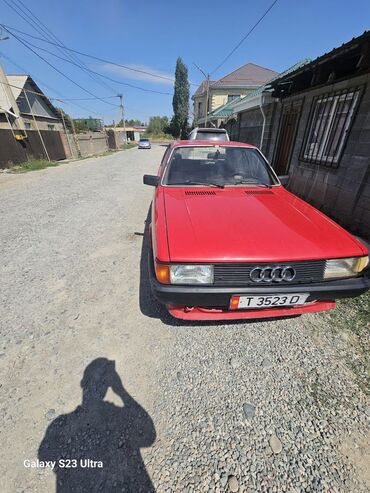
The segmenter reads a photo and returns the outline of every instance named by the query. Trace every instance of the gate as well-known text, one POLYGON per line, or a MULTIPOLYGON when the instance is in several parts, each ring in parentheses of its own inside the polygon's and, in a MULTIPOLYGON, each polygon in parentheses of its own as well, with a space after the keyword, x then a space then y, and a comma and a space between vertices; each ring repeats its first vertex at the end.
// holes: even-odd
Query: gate
POLYGON ((296 101, 288 106, 287 105, 283 106, 280 121, 278 138, 273 161, 273 168, 278 176, 287 175, 289 171, 290 163, 296 134, 303 101, 301 99, 300 101, 296 101))

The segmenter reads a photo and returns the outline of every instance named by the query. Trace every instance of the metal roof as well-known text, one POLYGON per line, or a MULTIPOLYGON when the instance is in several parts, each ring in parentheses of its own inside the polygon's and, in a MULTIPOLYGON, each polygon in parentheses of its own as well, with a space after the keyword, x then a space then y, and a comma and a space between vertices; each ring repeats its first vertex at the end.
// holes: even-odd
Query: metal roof
POLYGON ((350 41, 348 41, 326 53, 320 56, 313 60, 309 60, 306 64, 299 66, 292 70, 287 73, 284 72, 274 79, 274 83, 275 82, 282 80, 288 75, 295 76, 301 72, 308 70, 317 65, 329 59, 335 58, 336 56, 341 54, 348 50, 352 49, 356 44, 356 43, 360 43, 370 37, 370 30, 364 31, 364 33, 357 37, 353 37, 350 41))
MULTIPOLYGON (((16 101, 21 93, 23 88, 26 83, 28 76, 26 75, 10 75, 6 77, 10 86, 10 89, 16 101)), ((3 110, 8 111, 12 109, 12 105, 7 96, 5 89, 4 84, 0 84, 0 111, 3 110)))
MULTIPOLYGON (((278 75, 278 73, 272 70, 253 63, 247 63, 225 76, 216 81, 210 81, 210 88, 229 88, 256 87, 270 80, 274 76, 278 75)), ((206 81, 202 81, 193 96, 200 96, 206 93, 207 86, 206 81)))
MULTIPOLYGON (((32 87, 31 91, 38 94, 44 103, 48 106, 51 111, 55 116, 53 118, 59 120, 61 119, 60 115, 58 111, 47 97, 36 84, 32 77, 26 74, 21 74, 17 75, 6 75, 7 80, 10 88, 17 103, 20 104, 17 100, 21 95, 22 92, 27 84, 32 87)), ((8 99, 4 90, 4 85, 0 83, 0 112, 4 109, 7 113, 12 108, 11 104, 8 99)), ((44 115, 39 115, 34 112, 34 116, 46 116, 44 115)), ((23 114, 30 114, 27 112, 20 112, 23 114)))

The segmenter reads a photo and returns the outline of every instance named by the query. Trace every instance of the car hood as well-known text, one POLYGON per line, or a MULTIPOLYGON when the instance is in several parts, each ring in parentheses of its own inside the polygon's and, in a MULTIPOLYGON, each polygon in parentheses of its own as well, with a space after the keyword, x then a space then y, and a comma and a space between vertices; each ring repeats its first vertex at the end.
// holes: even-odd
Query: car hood
POLYGON ((360 255, 366 253, 359 242, 343 229, 320 212, 280 186, 269 189, 237 187, 220 189, 202 188, 194 188, 185 189, 165 187, 164 192, 168 242, 170 261, 186 262, 271 261, 286 261, 312 259, 335 258, 360 255))

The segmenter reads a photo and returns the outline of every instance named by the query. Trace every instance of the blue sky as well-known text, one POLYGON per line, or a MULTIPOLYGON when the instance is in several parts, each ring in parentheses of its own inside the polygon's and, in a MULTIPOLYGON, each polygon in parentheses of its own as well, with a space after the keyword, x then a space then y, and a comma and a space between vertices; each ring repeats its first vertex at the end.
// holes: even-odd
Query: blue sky
MULTIPOLYGON (((175 0, 141 0, 140 4, 123 0, 57 1, 35 0, 30 2, 22 1, 67 46, 96 56, 167 77, 172 78, 177 57, 181 56, 189 69, 189 79, 194 83, 200 83, 202 76, 192 63, 197 63, 207 72, 213 70, 268 8, 273 0, 238 0, 228 3, 223 0, 196 2, 186 2, 175 0)), ((303 58, 315 58, 370 28, 370 2, 366 0, 279 0, 269 13, 250 36, 216 73, 212 75, 212 79, 220 78, 246 62, 252 62, 281 72, 303 58)), ((126 117, 147 120, 150 115, 172 115, 172 96, 152 93, 106 81, 109 87, 100 85, 77 67, 43 53, 50 62, 76 82, 98 97, 105 97, 120 93, 124 95, 126 117)), ((15 39, 0 41, 0 60, 7 73, 30 73, 47 96, 63 98, 89 98, 93 97, 63 77, 29 51, 15 39)), ((121 81, 157 91, 173 93, 172 81, 155 78, 79 56, 89 68, 121 81)), ((93 100, 57 104, 76 117, 92 115, 102 117, 107 124, 118 118, 117 97, 105 101, 93 100)), ((30 24, 16 14, 4 1, 0 0, 0 23, 40 36, 30 24)), ((51 46, 28 38, 33 44, 54 50, 51 46)), ((19 0, 12 0, 15 6, 19 0)))

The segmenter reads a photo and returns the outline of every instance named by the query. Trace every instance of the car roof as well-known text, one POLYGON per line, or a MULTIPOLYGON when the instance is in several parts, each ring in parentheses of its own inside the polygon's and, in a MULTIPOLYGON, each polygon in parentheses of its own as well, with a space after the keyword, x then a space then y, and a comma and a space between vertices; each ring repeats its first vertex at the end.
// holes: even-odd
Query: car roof
POLYGON ((227 129, 215 128, 211 128, 208 127, 204 128, 197 128, 193 130, 200 133, 227 133, 226 130, 227 129))
POLYGON ((233 141, 226 141, 204 140, 180 140, 172 143, 172 147, 183 147, 190 146, 188 147, 201 146, 208 146, 221 147, 219 146, 228 147, 243 147, 248 148, 257 149, 257 147, 253 145, 245 143, 233 141))

